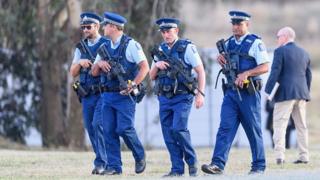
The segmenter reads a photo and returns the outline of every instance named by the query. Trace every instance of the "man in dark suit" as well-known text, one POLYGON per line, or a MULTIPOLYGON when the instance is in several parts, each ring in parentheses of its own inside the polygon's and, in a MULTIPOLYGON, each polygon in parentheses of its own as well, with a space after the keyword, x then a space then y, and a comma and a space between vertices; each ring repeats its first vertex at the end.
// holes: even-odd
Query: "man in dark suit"
POLYGON ((279 48, 275 49, 271 73, 267 82, 265 90, 266 94, 270 94, 277 81, 280 85, 274 97, 275 105, 274 109, 273 122, 274 133, 273 138, 275 146, 274 147, 276 158, 276 164, 283 165, 285 157, 284 153, 285 151, 285 137, 286 129, 291 112, 297 132, 297 137, 299 152, 299 156, 298 160, 294 161, 295 164, 308 163, 309 159, 308 148, 308 131, 306 123, 306 102, 310 100, 310 86, 312 77, 310 67, 310 59, 306 51, 294 43, 295 33, 293 29, 289 27, 284 27, 278 31, 277 35, 279 48))

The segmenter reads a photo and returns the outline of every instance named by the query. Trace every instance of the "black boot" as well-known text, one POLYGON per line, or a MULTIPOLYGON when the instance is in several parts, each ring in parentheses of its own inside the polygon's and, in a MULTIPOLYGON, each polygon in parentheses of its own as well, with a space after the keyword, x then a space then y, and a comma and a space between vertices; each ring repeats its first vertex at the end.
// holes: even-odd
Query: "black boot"
POLYGON ((169 172, 169 173, 161 177, 164 177, 162 178, 175 177, 179 177, 183 176, 183 174, 175 172, 169 172))
POLYGON ((100 167, 96 167, 93 169, 91 174, 95 175, 99 175, 102 174, 105 169, 106 168, 100 167))
POLYGON ((194 166, 189 166, 189 176, 192 177, 196 177, 198 175, 197 171, 198 173, 198 169, 197 165, 192 165, 194 166))
POLYGON ((135 162, 135 171, 137 174, 141 173, 145 170, 146 166, 146 161, 144 157, 142 160, 138 161, 135 162))
POLYGON ((221 169, 216 165, 211 163, 212 164, 206 165, 207 164, 202 165, 201 170, 206 173, 209 174, 214 174, 218 175, 223 173, 223 170, 221 169))

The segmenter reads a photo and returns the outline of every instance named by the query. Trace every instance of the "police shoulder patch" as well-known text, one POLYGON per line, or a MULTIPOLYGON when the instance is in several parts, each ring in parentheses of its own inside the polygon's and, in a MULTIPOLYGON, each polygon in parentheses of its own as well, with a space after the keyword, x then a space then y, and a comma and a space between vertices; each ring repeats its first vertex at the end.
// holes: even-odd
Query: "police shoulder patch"
POLYGON ((140 43, 139 45, 136 41, 135 44, 135 45, 138 50, 142 50, 141 49, 140 43))
POLYGON ((251 43, 252 43, 252 40, 248 39, 246 39, 246 42, 251 43))
POLYGON ((193 45, 191 45, 191 48, 194 54, 198 53, 196 47, 193 45))
POLYGON ((265 46, 262 42, 258 44, 259 51, 266 51, 266 47, 265 46))

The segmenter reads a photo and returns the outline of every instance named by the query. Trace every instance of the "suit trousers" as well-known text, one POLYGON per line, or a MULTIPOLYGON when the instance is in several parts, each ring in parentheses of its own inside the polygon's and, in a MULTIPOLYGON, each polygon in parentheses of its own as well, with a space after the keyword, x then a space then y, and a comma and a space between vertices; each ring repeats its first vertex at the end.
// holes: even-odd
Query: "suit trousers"
POLYGON ((273 116, 273 125, 274 133, 273 137, 274 143, 274 147, 276 159, 285 159, 285 136, 286 130, 291 113, 292 113, 292 117, 296 128, 297 134, 297 138, 299 153, 299 160, 305 161, 309 161, 308 144, 308 130, 306 122, 306 100, 286 100, 288 101, 276 102, 275 104, 273 116))

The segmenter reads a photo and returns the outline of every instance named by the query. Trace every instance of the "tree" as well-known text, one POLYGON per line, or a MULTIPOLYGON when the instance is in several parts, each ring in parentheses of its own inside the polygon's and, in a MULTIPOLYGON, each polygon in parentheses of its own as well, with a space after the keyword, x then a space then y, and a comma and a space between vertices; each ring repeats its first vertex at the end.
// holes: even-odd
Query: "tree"
POLYGON ((75 96, 71 95, 70 84, 65 84, 67 78, 68 70, 63 68, 67 63, 70 58, 70 53, 72 48, 75 43, 72 39, 74 36, 75 29, 78 27, 79 17, 81 10, 81 1, 73 0, 54 2, 47 0, 45 1, 39 1, 38 8, 38 16, 41 26, 39 33, 39 41, 38 45, 39 59, 41 60, 40 77, 42 83, 40 124, 43 141, 43 145, 47 147, 55 146, 68 146, 71 141, 74 146, 83 146, 83 141, 84 137, 79 110, 80 109, 79 105, 72 109, 71 110, 70 104, 75 100, 75 96), (69 97, 68 99, 64 97, 69 97))
POLYGON ((125 31, 140 42, 147 53, 151 46, 160 41, 160 37, 154 24, 156 19, 163 16, 178 16, 179 1, 159 0, 132 0, 108 0, 102 1, 94 0, 90 1, 72 0, 63 1, 37 0, 2 0, 0 4, 0 21, 3 26, 0 30, 0 74, 0 134, 25 144, 24 137, 32 126, 38 128, 42 135, 43 146, 50 147, 68 146, 72 148, 84 148, 84 135, 80 105, 71 87, 73 80, 68 73, 72 57, 72 52, 76 43, 80 38, 79 27, 80 15, 83 6, 85 11, 92 11, 101 14, 105 11, 114 11, 126 16, 129 21, 125 31))

